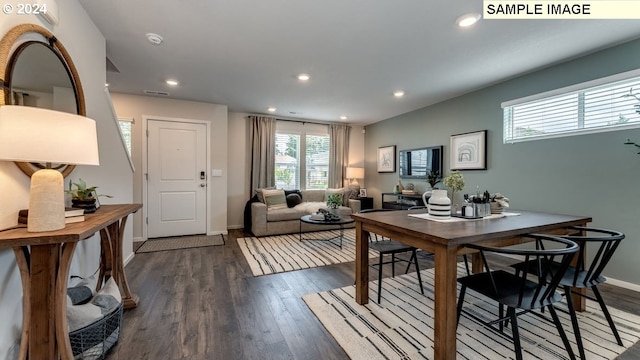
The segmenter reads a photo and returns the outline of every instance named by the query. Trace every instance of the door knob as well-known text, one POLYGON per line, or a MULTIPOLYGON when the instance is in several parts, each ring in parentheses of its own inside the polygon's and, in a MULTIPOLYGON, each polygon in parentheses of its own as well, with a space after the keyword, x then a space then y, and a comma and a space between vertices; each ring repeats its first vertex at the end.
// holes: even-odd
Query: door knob
POLYGON ((200 186, 202 187, 206 187, 206 184, 205 183, 201 183, 200 186))

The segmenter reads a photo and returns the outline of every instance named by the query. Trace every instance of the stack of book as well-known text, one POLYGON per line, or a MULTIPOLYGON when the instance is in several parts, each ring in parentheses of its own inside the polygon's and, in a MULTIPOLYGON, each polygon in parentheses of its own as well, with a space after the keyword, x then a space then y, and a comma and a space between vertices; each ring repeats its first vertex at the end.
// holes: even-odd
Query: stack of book
MULTIPOLYGON (((85 209, 65 208, 65 223, 70 224, 68 223, 73 223, 85 221, 84 210, 85 209)), ((28 209, 19 210, 18 219, 18 224, 27 224, 28 218, 28 209)))

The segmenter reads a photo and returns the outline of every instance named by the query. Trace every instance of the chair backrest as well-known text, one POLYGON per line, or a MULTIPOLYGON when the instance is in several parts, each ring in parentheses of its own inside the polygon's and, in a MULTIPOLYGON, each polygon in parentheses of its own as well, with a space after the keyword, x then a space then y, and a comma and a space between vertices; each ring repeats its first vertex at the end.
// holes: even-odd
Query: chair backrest
POLYGON ((578 258, 573 283, 576 284, 579 282, 586 286, 590 286, 595 281, 599 278, 621 242, 626 236, 622 233, 617 231, 599 228, 579 227, 574 226, 569 229, 579 231, 578 235, 567 235, 562 237, 576 242, 580 245, 580 249, 578 253, 578 258), (586 265, 586 250, 588 244, 593 244, 597 246, 597 251, 593 257, 588 268, 586 265))
POLYGON ((486 270, 490 274, 490 283, 498 300, 510 306, 526 309, 534 309, 543 307, 559 300, 556 290, 575 253, 579 250, 579 246, 573 241, 559 237, 535 234, 530 234, 522 237, 535 240, 536 248, 491 247, 473 244, 465 245, 468 247, 479 251, 484 262, 486 270), (530 264, 519 269, 515 276, 510 275, 505 271, 492 271, 485 253, 501 254, 525 258, 524 262, 530 264), (504 280, 517 277, 517 281, 504 280), (538 278, 536 282, 530 280, 534 277, 538 278))

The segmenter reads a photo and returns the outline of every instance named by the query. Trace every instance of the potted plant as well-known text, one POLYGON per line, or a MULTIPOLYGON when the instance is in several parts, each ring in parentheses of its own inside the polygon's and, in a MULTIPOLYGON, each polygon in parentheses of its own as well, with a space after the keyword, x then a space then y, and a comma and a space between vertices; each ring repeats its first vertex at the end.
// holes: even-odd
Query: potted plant
POLYGON ((88 187, 85 181, 79 178, 78 182, 69 181, 69 188, 65 192, 72 196, 72 207, 84 209, 84 213, 91 213, 95 212, 97 208, 96 203, 97 197, 102 196, 111 198, 111 196, 103 194, 98 195, 96 192, 97 186, 92 186, 88 187))
POLYGON ((327 200, 326 204, 332 213, 337 213, 337 211, 338 207, 342 205, 342 194, 337 193, 327 194, 327 200))
POLYGON ((435 185, 440 182, 439 172, 437 171, 433 171, 433 170, 428 174, 427 181, 431 187, 431 189, 435 189, 435 185))

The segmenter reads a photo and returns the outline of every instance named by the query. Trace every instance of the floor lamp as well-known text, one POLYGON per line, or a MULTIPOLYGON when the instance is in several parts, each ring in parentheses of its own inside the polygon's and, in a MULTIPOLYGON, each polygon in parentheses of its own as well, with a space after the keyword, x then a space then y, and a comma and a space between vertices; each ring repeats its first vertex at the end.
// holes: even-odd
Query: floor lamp
POLYGON ((62 173, 52 168, 52 164, 99 165, 98 145, 95 121, 83 116, 62 112, 26 106, 5 105, 0 107, 0 160, 41 163, 47 164, 31 176, 31 181, 27 230, 31 232, 40 232, 57 230, 65 228, 64 186, 62 173))

